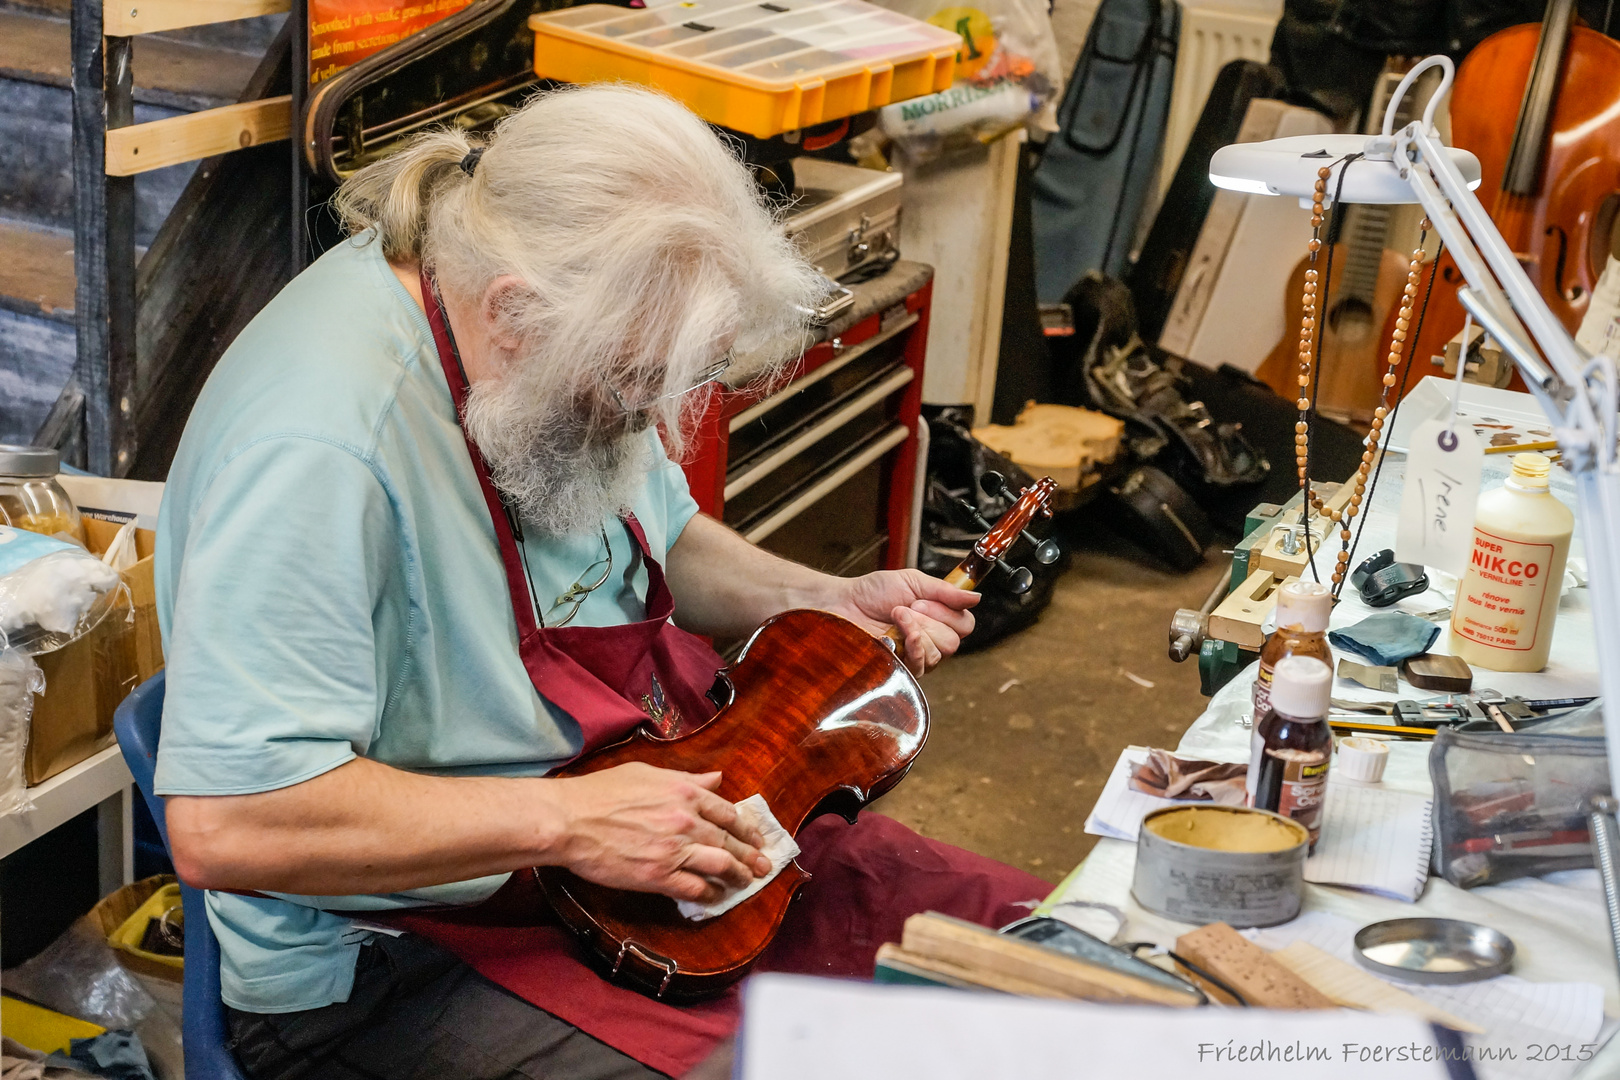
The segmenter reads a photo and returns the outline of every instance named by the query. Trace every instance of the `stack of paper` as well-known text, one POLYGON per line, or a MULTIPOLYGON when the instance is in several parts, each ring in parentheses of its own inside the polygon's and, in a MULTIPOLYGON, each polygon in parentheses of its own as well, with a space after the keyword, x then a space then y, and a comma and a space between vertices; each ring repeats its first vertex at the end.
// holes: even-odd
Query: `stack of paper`
MULTIPOLYGON (((1305 879, 1310 882, 1365 890, 1407 901, 1417 900, 1426 884, 1433 840, 1429 797, 1382 788, 1333 783, 1329 781, 1323 831, 1315 852, 1306 862, 1305 879)), ((1147 760, 1147 748, 1130 746, 1121 755, 1084 827, 1090 834, 1135 842, 1145 814, 1162 807, 1177 805, 1177 801, 1147 795, 1129 786, 1131 769, 1147 760)))

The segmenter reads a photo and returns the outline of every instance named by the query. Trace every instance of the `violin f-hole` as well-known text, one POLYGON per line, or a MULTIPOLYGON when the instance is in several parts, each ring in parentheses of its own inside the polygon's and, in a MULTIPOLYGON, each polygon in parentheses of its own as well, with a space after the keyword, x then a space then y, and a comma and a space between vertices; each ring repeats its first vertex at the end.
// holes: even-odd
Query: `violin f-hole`
POLYGON ((1556 238, 1556 254, 1553 265, 1553 284, 1556 291, 1568 301, 1578 301, 1584 294, 1584 289, 1576 282, 1566 290, 1564 280, 1569 245, 1568 236, 1562 226, 1554 224, 1547 227, 1544 235, 1556 238))

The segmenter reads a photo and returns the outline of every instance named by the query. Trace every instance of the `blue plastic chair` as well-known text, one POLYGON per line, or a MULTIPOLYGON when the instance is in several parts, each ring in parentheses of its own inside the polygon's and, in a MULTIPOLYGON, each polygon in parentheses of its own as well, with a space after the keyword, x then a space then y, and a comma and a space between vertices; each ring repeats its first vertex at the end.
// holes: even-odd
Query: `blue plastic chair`
MULTIPOLYGON (((221 992, 219 947, 207 917, 203 893, 181 883, 184 917, 184 970, 182 1031, 186 1080, 247 1080, 226 1044, 229 1038, 221 992)), ((153 817, 166 849, 169 845, 163 801, 154 791, 154 776, 165 692, 165 672, 160 672, 131 693, 115 712, 114 728, 122 754, 153 817)))

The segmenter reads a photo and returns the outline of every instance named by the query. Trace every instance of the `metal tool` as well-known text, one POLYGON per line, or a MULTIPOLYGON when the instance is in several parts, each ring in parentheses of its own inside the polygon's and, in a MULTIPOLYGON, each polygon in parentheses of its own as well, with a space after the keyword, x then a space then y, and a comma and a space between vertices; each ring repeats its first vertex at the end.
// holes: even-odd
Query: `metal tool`
POLYGON ((1500 932, 1478 924, 1459 920, 1432 918, 1404 918, 1371 924, 1358 931, 1354 939, 1355 958, 1363 967, 1379 975, 1423 984, 1455 984, 1477 981, 1505 973, 1511 968, 1516 949, 1511 939, 1500 932))
POLYGON ((1229 563, 1225 573, 1210 592, 1199 610, 1179 609, 1173 615, 1169 631, 1169 659, 1181 663, 1200 650, 1207 635, 1209 615, 1229 591, 1232 569, 1229 563))

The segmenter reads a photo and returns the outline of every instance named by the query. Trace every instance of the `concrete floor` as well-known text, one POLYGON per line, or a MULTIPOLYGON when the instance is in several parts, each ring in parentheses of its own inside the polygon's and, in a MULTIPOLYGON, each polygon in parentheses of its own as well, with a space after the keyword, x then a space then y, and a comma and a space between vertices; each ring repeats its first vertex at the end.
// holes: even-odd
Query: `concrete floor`
POLYGON ((986 649, 950 660, 923 680, 933 716, 929 741, 906 780, 874 807, 927 835, 1011 863, 1056 884, 1089 852, 1095 841, 1082 826, 1122 748, 1132 744, 1172 747, 1204 706, 1195 658, 1178 665, 1167 658, 1167 628, 1176 607, 1198 607, 1224 571, 1228 557, 1213 549, 1202 566, 1187 575, 1169 571, 1109 532, 1068 539, 1073 561, 1037 624, 986 649))

